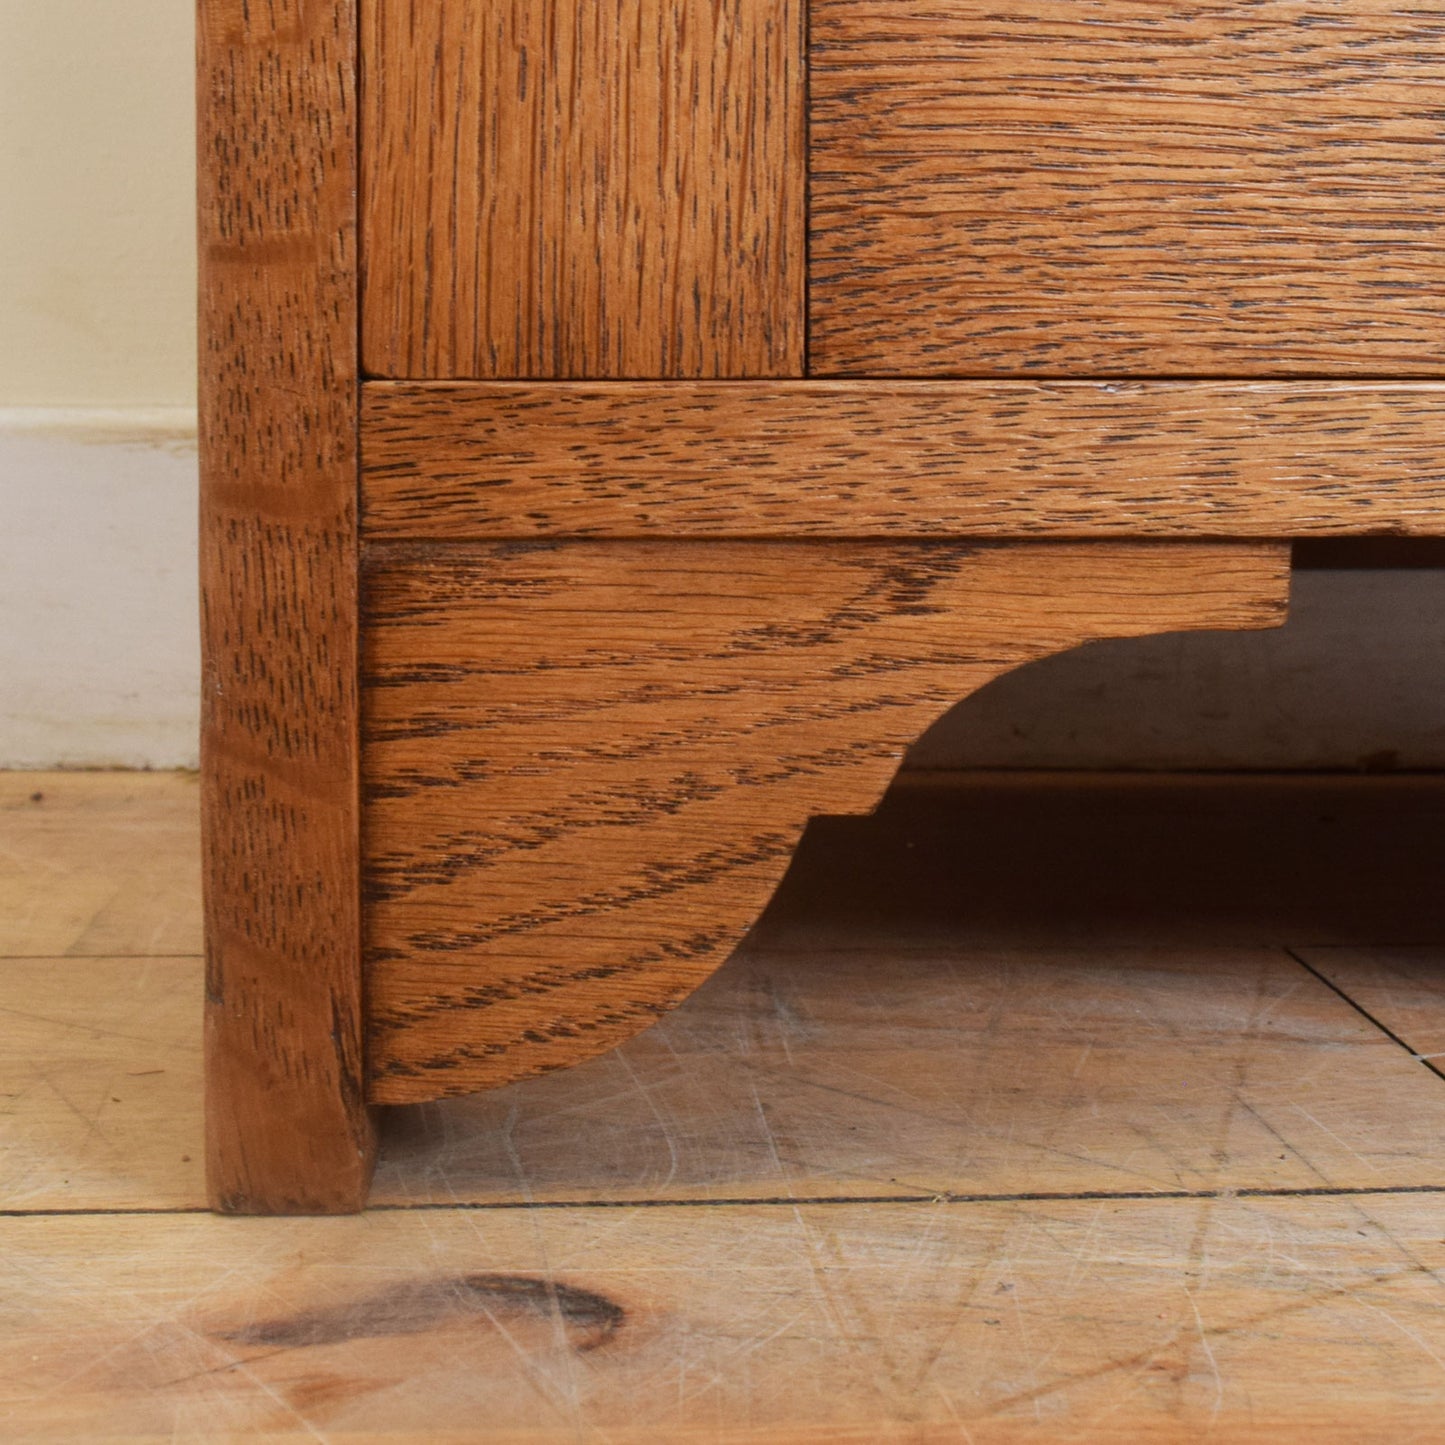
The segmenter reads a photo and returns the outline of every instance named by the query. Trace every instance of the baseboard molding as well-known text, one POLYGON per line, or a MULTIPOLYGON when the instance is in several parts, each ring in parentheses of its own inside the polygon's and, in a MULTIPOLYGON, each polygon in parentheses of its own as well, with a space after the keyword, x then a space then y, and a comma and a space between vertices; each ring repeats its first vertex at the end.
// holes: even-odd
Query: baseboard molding
POLYGON ((194 410, 171 408, 0 408, 0 689, 0 767, 195 767, 199 710, 196 561, 197 421, 194 410))

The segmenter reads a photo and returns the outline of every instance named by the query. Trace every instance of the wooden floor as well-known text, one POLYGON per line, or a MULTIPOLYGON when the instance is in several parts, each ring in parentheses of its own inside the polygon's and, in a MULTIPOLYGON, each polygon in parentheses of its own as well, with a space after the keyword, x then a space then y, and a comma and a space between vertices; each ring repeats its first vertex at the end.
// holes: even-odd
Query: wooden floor
POLYGON ((919 778, 868 820, 822 820, 750 941, 702 993, 644 1037, 581 1069, 388 1119, 373 1211, 342 1220, 223 1220, 202 1212, 196 781, 173 775, 0 775, 0 1404, 0 1440, 835 1441, 1445 1440, 1445 778, 919 778))

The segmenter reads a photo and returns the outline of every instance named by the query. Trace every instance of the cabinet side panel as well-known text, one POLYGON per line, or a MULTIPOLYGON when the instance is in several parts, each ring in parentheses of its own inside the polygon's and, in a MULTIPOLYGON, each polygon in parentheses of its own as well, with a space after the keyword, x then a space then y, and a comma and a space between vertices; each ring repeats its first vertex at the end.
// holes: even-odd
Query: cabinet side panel
POLYGON ((361 1207, 373 1148, 362 1078, 357 717, 357 410, 355 230, 355 30, 351 4, 304 0, 201 0, 199 20, 204 859, 206 889, 208 1142, 211 1201, 226 1212, 328 1212, 361 1207))
POLYGON ((411 378, 769 377, 801 374, 804 348, 805 153, 803 0, 363 0, 363 361, 370 375, 411 378))

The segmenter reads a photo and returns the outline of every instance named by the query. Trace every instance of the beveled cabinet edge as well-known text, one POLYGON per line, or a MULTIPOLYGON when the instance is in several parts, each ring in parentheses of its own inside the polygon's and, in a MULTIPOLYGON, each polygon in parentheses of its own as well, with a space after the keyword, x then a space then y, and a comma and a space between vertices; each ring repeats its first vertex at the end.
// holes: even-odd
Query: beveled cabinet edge
POLYGON ((364 1087, 359 811, 357 472, 358 393, 356 35, 354 0, 198 0, 197 19, 199 165, 203 860, 207 959, 205 1052, 208 1186, 212 1207, 230 1213, 328 1213, 358 1210, 365 1202, 376 1144, 364 1087))

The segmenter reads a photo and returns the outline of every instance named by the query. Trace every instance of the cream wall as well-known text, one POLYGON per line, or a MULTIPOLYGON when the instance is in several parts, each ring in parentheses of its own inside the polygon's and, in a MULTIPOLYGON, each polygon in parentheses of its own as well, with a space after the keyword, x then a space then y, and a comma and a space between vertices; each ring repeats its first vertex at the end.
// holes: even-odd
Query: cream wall
POLYGON ((193 0, 0 0, 0 406, 191 406, 194 400, 194 126, 193 0))
POLYGON ((197 750, 194 158, 193 0, 0 0, 0 766, 194 766, 197 750))

